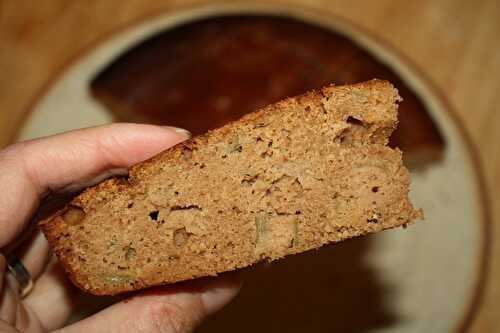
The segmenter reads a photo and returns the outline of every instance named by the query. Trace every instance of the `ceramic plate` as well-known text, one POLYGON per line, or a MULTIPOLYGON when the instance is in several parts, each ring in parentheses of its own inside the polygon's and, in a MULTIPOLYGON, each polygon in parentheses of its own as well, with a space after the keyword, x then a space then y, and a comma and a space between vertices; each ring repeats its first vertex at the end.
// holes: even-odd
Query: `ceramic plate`
POLYGON ((365 32, 336 17, 295 6, 243 3, 228 3, 185 9, 150 17, 110 36, 90 49, 62 70, 36 102, 19 134, 19 139, 33 138, 78 128, 111 122, 113 117, 90 96, 89 83, 100 71, 124 51, 162 30, 199 18, 221 14, 242 13, 283 15, 319 24, 349 37, 395 71, 424 103, 446 141, 443 160, 412 174, 411 196, 416 206, 424 209, 426 221, 411 226, 405 230, 399 229, 347 242, 278 262, 270 266, 260 265, 250 271, 240 297, 235 302, 199 329, 204 332, 226 331, 349 332, 456 332, 465 328, 473 315, 477 296, 481 286, 487 244, 486 231, 488 221, 481 182, 469 143, 447 104, 425 78, 397 53, 365 32))

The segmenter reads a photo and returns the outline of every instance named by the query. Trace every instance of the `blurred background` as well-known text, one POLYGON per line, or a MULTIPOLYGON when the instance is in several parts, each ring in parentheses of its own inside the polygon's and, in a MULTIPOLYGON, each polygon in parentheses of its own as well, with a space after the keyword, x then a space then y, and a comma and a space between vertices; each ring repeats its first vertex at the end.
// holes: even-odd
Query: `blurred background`
MULTIPOLYGON (((500 326, 500 260, 494 260, 500 253, 500 206, 496 197, 500 194, 500 3, 495 0, 468 1, 462 0, 421 1, 293 0, 241 2, 247 11, 218 15, 218 9, 235 2, 207 1, 129 0, 92 2, 57 0, 35 2, 0 0, 0 148, 18 140, 89 125, 113 121, 146 122, 184 127, 197 134, 218 126, 269 103, 330 83, 352 83, 374 78, 388 79, 396 85, 405 101, 401 104, 400 126, 390 142, 404 151, 406 163, 416 175, 416 197, 440 230, 421 229, 408 242, 429 250, 426 264, 415 264, 422 278, 413 285, 393 284, 391 280, 414 274, 402 262, 415 257, 388 258, 386 244, 395 244, 391 237, 377 245, 371 237, 347 242, 313 254, 309 253, 271 266, 259 266, 246 272, 249 282, 236 302, 200 329, 204 332, 243 330, 337 332, 414 331, 453 332, 495 332, 500 326), (440 321, 439 312, 426 316, 427 326, 407 323, 397 308, 427 307, 425 298, 412 301, 391 294, 399 292, 397 288, 418 290, 454 277, 442 276, 430 257, 441 250, 469 260, 469 252, 474 252, 471 261, 450 270, 469 282, 457 279, 456 288, 445 292, 435 309, 457 308, 456 313, 444 315, 447 325, 431 324, 429 320, 440 321), (443 194, 435 176, 464 179, 464 184, 443 194), (196 15, 173 24, 169 19, 187 11, 198 10, 196 15), (276 9, 248 13, 250 7, 276 3, 276 9), (460 208, 470 204, 474 214, 461 213, 460 208), (459 217, 443 213, 439 209, 456 210, 459 217), (469 232, 478 236, 470 238, 477 245, 466 244, 469 232), (475 193, 448 198, 458 191, 475 193), (262 301, 271 294, 280 301, 262 301), (444 236, 455 231, 460 235, 454 238, 444 236), (462 174, 462 163, 470 167, 462 174), (463 253, 455 251, 462 243, 463 253)), ((91 297, 86 305, 101 303, 91 297)))

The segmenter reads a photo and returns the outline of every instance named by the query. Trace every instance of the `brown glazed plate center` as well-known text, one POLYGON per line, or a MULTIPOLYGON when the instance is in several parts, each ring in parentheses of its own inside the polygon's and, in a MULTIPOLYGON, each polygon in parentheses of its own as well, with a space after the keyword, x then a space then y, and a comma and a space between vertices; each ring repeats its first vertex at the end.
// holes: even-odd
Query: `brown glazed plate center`
POLYGON ((400 124, 392 138, 391 145, 399 147, 410 157, 412 162, 428 162, 439 157, 444 145, 443 139, 421 101, 392 70, 347 38, 333 31, 290 18, 273 16, 238 15, 207 18, 183 25, 163 32, 145 41, 123 54, 94 79, 91 86, 93 95, 111 111, 118 121, 138 121, 176 126, 188 129, 195 135, 217 127, 273 102, 333 83, 338 84, 356 83, 374 78, 387 79, 397 87, 404 101, 400 105, 400 124))

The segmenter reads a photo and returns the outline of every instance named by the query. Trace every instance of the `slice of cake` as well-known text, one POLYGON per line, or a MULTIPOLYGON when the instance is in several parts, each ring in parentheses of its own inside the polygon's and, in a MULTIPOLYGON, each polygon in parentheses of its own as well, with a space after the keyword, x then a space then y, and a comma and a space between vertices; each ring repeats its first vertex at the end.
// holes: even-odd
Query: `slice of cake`
POLYGON ((40 223, 41 227, 63 266, 75 284, 93 294, 108 295, 220 273, 251 265, 262 260, 272 260, 320 247, 325 244, 406 224, 421 217, 421 212, 414 209, 408 198, 409 174, 402 164, 400 151, 387 147, 388 138, 396 126, 398 94, 392 85, 385 81, 373 80, 359 84, 344 86, 331 86, 279 102, 206 134, 191 139, 131 168, 128 177, 110 179, 88 189, 53 217, 40 223))

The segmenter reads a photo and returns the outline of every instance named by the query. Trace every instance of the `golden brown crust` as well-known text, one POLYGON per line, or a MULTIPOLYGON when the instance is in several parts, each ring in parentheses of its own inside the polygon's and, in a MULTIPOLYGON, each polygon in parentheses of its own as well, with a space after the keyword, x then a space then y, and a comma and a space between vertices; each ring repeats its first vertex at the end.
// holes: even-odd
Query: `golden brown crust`
MULTIPOLYGON (((399 102, 402 99, 397 95, 397 91, 388 81, 376 79, 351 85, 341 86, 330 85, 318 91, 311 91, 295 97, 291 97, 252 113, 246 115, 236 121, 231 122, 220 128, 208 132, 202 135, 194 137, 160 153, 154 157, 132 166, 129 170, 128 183, 127 178, 121 177, 112 177, 86 190, 72 201, 71 204, 80 207, 85 210, 87 203, 96 200, 96 196, 100 197, 102 193, 111 194, 133 185, 135 179, 146 173, 149 166, 164 160, 178 157, 179 153, 185 148, 195 149, 199 145, 206 143, 209 138, 219 136, 228 131, 244 124, 250 124, 260 118, 265 114, 271 112, 275 109, 286 106, 296 100, 304 102, 319 101, 336 89, 338 94, 338 89, 350 90, 354 89, 381 90, 392 89, 397 97, 395 101, 399 102)), ((391 131, 384 134, 388 138, 397 125, 397 114, 395 109, 392 113, 384 113, 368 112, 364 114, 369 122, 381 122, 382 126, 391 131)), ((49 218, 39 223, 41 226, 50 223, 51 219, 49 218)), ((99 198, 99 200, 104 200, 104 198, 99 198)))
MULTIPOLYGON (((272 112, 276 109, 285 107, 293 101, 297 100, 305 102, 315 101, 319 101, 336 89, 338 94, 340 89, 350 90, 354 89, 381 90, 389 89, 393 90, 397 98, 394 100, 398 102, 402 99, 397 95, 397 91, 388 81, 382 80, 374 79, 372 80, 351 85, 341 86, 330 85, 318 91, 311 91, 299 96, 289 98, 252 113, 247 114, 238 120, 231 122, 220 128, 209 131, 202 135, 194 137, 175 146, 149 159, 135 165, 130 168, 129 173, 129 178, 132 183, 137 178, 147 170, 148 166, 169 158, 176 158, 184 148, 194 149, 199 145, 206 143, 209 138, 219 136, 228 131, 244 124, 249 124, 261 118, 264 114, 272 112)), ((106 190, 112 192, 117 189, 119 176, 107 180, 89 189, 76 198, 73 204, 79 205, 90 200, 96 194, 106 190)), ((383 128, 392 130, 384 134, 388 138, 397 125, 397 114, 395 109, 394 112, 389 113, 369 112, 363 114, 366 118, 366 122, 380 122, 383 128)), ((339 116, 339 120, 343 117, 339 116)))

